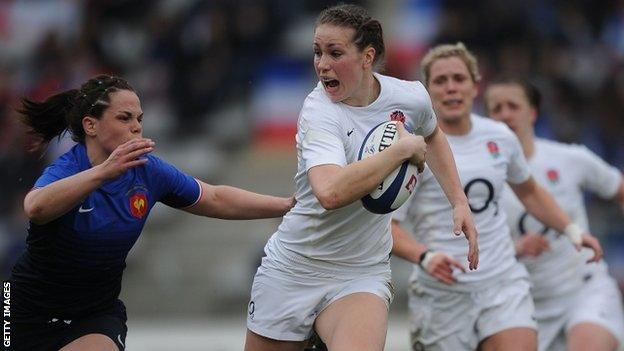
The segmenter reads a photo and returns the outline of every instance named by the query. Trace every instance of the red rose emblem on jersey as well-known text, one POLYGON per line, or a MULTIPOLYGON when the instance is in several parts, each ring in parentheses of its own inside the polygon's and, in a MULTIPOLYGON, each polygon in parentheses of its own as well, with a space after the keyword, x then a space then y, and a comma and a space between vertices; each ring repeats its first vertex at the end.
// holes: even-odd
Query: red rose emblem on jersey
POLYGON ((147 212, 148 205, 148 201, 146 195, 142 193, 136 193, 129 198, 130 211, 132 215, 136 218, 140 219, 144 217, 147 212))
POLYGON ((555 184, 559 182, 559 175, 557 170, 553 169, 549 169, 547 172, 547 176, 548 180, 551 184, 555 184))
POLYGON ((399 122, 405 123, 406 118, 403 112, 399 110, 395 110, 397 111, 393 111, 390 116, 390 120, 395 121, 401 121, 399 122))
POLYGON ((490 141, 487 143, 487 147, 489 152, 492 157, 496 158, 500 155, 500 151, 498 146, 496 142, 492 141, 490 141))

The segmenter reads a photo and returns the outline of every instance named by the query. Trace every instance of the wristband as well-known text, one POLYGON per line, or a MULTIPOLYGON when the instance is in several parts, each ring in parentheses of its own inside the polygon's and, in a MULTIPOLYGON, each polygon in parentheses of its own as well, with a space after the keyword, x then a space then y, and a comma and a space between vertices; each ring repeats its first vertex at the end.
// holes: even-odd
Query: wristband
POLYGON ((563 232, 569 239, 574 245, 580 245, 582 242, 582 236, 584 232, 584 231, 580 226, 575 223, 569 223, 565 228, 563 232))
POLYGON ((421 254, 419 263, 420 267, 427 271, 427 267, 429 263, 434 257, 438 255, 438 253, 432 252, 428 250, 421 254))

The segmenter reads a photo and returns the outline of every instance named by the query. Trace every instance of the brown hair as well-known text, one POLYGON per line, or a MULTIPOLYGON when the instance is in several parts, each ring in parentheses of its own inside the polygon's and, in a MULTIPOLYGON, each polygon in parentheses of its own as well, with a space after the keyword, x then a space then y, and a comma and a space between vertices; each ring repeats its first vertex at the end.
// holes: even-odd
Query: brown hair
POLYGON ((383 38, 383 32, 381 24, 378 20, 374 19, 368 14, 367 10, 360 6, 351 4, 342 4, 327 8, 320 13, 316 22, 316 27, 323 24, 329 24, 342 27, 351 28, 355 30, 353 41, 359 50, 362 51, 370 45, 375 51, 374 64, 378 66, 382 64, 385 53, 385 46, 383 38))

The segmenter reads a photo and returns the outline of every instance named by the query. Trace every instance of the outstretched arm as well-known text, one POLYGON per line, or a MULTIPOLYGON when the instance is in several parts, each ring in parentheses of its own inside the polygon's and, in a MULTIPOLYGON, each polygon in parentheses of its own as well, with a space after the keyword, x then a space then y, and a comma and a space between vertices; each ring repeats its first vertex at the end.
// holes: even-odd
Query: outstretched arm
POLYGON ((447 140, 443 132, 437 126, 435 131, 425 139, 427 143, 428 151, 426 161, 445 193, 453 208, 454 234, 459 236, 463 231, 468 241, 469 245, 468 260, 470 264, 469 267, 472 270, 477 268, 478 262, 478 252, 477 233, 468 203, 467 199, 461 185, 452 153, 447 140))
POLYGON ((202 189, 202 194, 200 200, 195 204, 183 210, 193 214, 222 219, 254 219, 280 217, 287 213, 294 206, 295 202, 294 197, 286 198, 260 194, 234 187, 221 185, 217 186, 198 181, 202 189))

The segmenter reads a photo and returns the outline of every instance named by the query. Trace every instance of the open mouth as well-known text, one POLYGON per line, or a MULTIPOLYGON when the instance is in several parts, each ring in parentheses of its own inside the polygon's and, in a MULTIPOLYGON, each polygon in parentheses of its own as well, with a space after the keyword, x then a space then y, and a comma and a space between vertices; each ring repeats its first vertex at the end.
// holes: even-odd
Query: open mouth
POLYGON ((330 78, 321 78, 321 81, 326 89, 332 89, 337 88, 340 84, 340 82, 338 80, 330 78))
POLYGON ((447 107, 457 107, 459 106, 464 102, 460 99, 450 99, 443 101, 443 105, 447 107))

